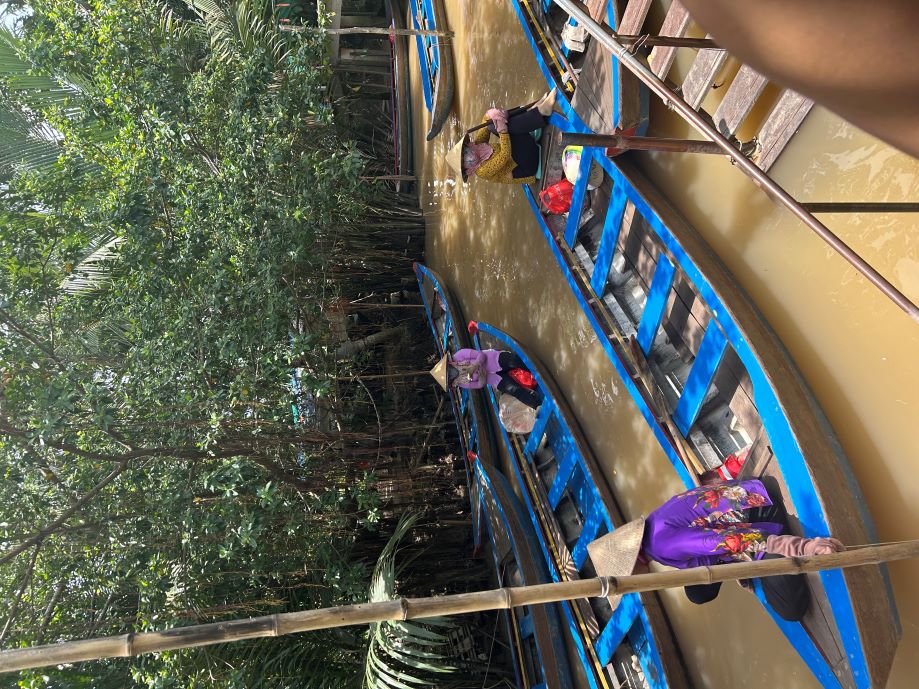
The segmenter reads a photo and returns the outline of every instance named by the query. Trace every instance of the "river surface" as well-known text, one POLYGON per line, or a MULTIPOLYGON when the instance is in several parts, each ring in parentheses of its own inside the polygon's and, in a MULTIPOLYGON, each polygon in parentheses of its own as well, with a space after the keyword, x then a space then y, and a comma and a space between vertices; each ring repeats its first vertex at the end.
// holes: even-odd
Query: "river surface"
MULTIPOLYGON (((620 382, 567 285, 519 188, 478 181, 456 182, 441 156, 466 128, 478 123, 488 106, 510 107, 532 101, 547 88, 508 0, 444 0, 455 53, 457 88, 452 117, 435 142, 424 142, 430 116, 421 105, 413 113, 416 170, 427 223, 426 263, 442 274, 467 317, 491 323, 511 334, 548 366, 574 410, 629 519, 648 512, 684 487, 620 382)), ((837 432, 863 490, 882 542, 919 537, 919 327, 798 221, 774 205, 720 156, 646 155, 639 163, 706 239, 751 296, 790 351, 837 432)), ((694 683, 700 688, 815 687, 819 685, 752 595, 728 584, 716 601, 704 606, 691 605, 679 591, 663 598, 694 683)), ((919 162, 894 150, 818 107, 813 110, 770 174, 801 201, 898 201, 919 199, 919 162)), ((919 301, 919 214, 822 216, 837 234, 914 301, 919 301)), ((919 667, 919 562, 891 564, 890 571, 904 632, 888 687, 913 689, 919 667)), ((666 109, 652 102, 650 135, 689 136, 689 130, 666 109)), ((416 50, 409 48, 416 101, 421 103, 416 50)))

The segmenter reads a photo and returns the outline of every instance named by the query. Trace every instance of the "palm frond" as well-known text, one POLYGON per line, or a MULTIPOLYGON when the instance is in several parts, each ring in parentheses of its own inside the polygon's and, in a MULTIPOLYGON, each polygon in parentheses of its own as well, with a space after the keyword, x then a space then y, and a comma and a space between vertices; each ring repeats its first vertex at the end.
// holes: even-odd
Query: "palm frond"
MULTIPOLYGON (((449 634, 456 626, 449 618, 429 618, 422 623, 411 621, 374 623, 370 625, 369 644, 365 663, 364 684, 369 689, 416 689, 420 687, 436 685, 436 677, 456 673, 457 669, 451 660, 451 644, 449 634)), ((375 602, 396 598, 395 586, 399 569, 396 565, 396 558, 401 542, 420 517, 416 512, 402 517, 378 559, 371 582, 368 600, 375 602)))
POLYGON ((99 126, 92 118, 88 118, 84 93, 88 84, 78 74, 69 74, 64 77, 37 73, 21 49, 20 39, 7 28, 0 27, 0 178, 7 179, 21 169, 41 169, 54 164, 62 154, 61 135, 47 120, 50 111, 73 122, 79 122, 82 130, 96 140, 110 138, 113 134, 99 126))
POLYGON ((227 60, 262 49, 270 53, 279 67, 290 52, 290 37, 264 18, 268 9, 267 0, 238 0, 225 5, 215 0, 188 0, 189 4, 201 18, 210 38, 211 48, 220 59, 227 60))
POLYGON ((87 294, 101 290, 106 283, 110 282, 112 275, 112 261, 116 259, 118 248, 123 241, 122 237, 108 235, 97 240, 87 247, 86 254, 74 267, 72 271, 61 283, 60 289, 67 294, 76 295, 87 294))

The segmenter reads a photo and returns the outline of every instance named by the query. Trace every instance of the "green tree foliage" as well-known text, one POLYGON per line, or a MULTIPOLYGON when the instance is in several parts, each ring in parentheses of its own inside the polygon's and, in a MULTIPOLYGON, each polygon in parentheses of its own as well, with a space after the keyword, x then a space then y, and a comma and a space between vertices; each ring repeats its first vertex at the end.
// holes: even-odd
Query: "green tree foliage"
MULTIPOLYGON (((337 297, 343 266, 362 267, 365 276, 390 260, 379 253, 356 257, 341 228, 359 226, 370 200, 359 178, 363 158, 336 127, 326 88, 330 75, 320 34, 277 32, 269 2, 261 0, 169 2, 33 0, 24 36, 0 41, 0 165, 7 181, 0 189, 0 545, 0 644, 27 645, 331 604, 362 597, 369 573, 355 548, 374 501, 371 479, 343 458, 343 449, 364 436, 319 423, 290 425, 290 363, 306 367, 302 383, 317 404, 349 364, 338 361, 324 313, 337 297)), ((345 631, 298 639, 170 653, 129 663, 116 660, 22 675, 19 687, 92 687, 343 687, 359 685, 364 641, 345 631)))

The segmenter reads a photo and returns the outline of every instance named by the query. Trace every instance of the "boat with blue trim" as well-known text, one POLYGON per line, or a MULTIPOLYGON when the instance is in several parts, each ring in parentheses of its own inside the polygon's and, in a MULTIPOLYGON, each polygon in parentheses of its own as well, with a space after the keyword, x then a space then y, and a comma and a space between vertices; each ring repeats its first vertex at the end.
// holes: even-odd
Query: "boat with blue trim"
MULTIPOLYGON (((455 87, 455 78, 452 48, 449 39, 442 35, 419 35, 415 36, 421 72, 422 90, 426 108, 431 114, 431 120, 426 139, 430 141, 439 134, 447 120, 453 103, 455 87)), ((409 8, 412 19, 412 25, 415 30, 434 32, 446 32, 447 22, 442 0, 409 0, 409 8)))
MULTIPOLYGON (((568 216, 543 215, 537 201, 539 186, 525 188, 535 218, 571 289, 632 398, 686 487, 695 487, 708 472, 731 473, 741 465, 739 478, 761 478, 785 507, 792 533, 810 537, 833 535, 851 546, 876 541, 873 526, 852 471, 830 426, 782 344, 733 277, 696 232, 625 155, 610 159, 601 148, 582 150, 568 216), (603 170, 602 182, 590 191, 587 180, 597 181, 596 168, 603 170)), ((898 620, 885 568, 875 566, 809 576, 815 604, 803 623, 789 623, 772 616, 823 686, 863 689, 885 685, 900 634, 898 620)), ((554 182, 549 160, 561 158, 564 132, 585 132, 584 122, 553 113, 544 142, 544 186, 554 182)))
MULTIPOLYGON (((474 465, 475 479, 479 489, 475 492, 480 503, 499 586, 520 586, 545 583, 551 580, 545 563, 539 554, 539 546, 525 510, 504 475, 494 467, 477 460, 474 465)), ((529 687, 545 687, 549 689, 571 689, 575 686, 570 670, 565 642, 565 628, 562 623, 558 604, 531 606, 524 611, 513 609, 505 611, 506 631, 510 640, 517 685, 522 689, 529 687)))
POLYGON ((648 89, 623 63, 598 41, 592 29, 581 25, 571 12, 596 21, 597 30, 614 38, 630 52, 645 59, 650 71, 673 87, 670 101, 681 99, 711 123, 764 171, 768 171, 788 145, 813 107, 812 101, 794 91, 769 82, 767 78, 734 59, 711 38, 685 37, 693 25, 688 11, 679 0, 673 0, 667 5, 662 23, 654 19, 651 0, 510 0, 541 70, 549 85, 559 89, 558 106, 567 120, 579 123, 579 133, 645 135, 649 124, 650 96, 648 89), (676 60, 678 50, 692 51, 692 60, 676 60), (737 137, 750 137, 742 143, 737 137))
MULTIPOLYGON (((516 354, 533 376, 542 399, 532 431, 524 435, 510 433, 497 424, 532 525, 538 535, 541 552, 554 581, 566 581, 597 576, 586 549, 589 543, 625 523, 621 511, 573 414, 545 367, 510 336, 487 323, 477 323, 473 328, 476 348, 506 350, 516 354)), ((585 599, 561 605, 588 685, 593 688, 620 687, 678 688, 690 686, 676 644, 656 593, 626 595, 614 613, 605 598, 585 599)), ((489 397, 495 417, 499 406, 496 393, 489 387, 489 397)))
MULTIPOLYGON (((643 134, 648 124, 648 92, 641 82, 578 27, 576 22, 551 0, 511 0, 519 21, 548 83, 558 90, 557 106, 569 117, 576 115, 582 117, 594 131, 608 133, 618 130, 631 134, 643 134)), ((591 14, 612 26, 628 31, 635 29, 643 22, 650 2, 600 2, 593 0, 588 4, 591 14)))
MULTIPOLYGON (((472 517, 474 547, 479 552, 484 544, 490 551, 498 584, 513 586, 551 582, 547 566, 539 553, 535 534, 525 512, 502 474, 494 466, 496 452, 483 391, 451 388, 447 391, 466 461, 467 485, 472 517), (489 542, 483 544, 483 531, 489 542)), ((524 615, 512 610, 503 612, 517 684, 520 689, 543 686, 547 689, 569 689, 573 686, 564 642, 565 628, 561 622, 557 605, 533 606, 524 615)), ((439 355, 473 346, 460 310, 439 274, 420 264, 415 264, 414 269, 419 285, 428 323, 437 344, 439 355)))

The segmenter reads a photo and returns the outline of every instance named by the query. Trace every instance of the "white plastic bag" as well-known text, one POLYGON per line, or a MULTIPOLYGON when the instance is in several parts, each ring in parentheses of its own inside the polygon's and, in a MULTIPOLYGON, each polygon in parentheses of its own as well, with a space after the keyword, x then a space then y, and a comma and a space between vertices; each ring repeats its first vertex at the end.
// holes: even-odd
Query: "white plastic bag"
POLYGON ((501 423, 508 432, 522 434, 530 433, 534 426, 538 410, 527 405, 510 395, 502 393, 498 401, 499 413, 499 419, 501 423))

